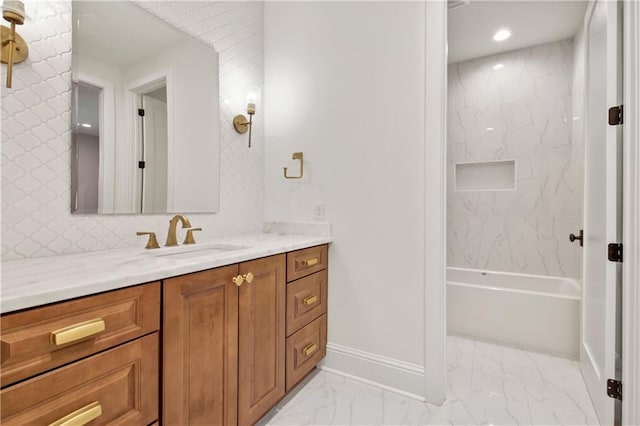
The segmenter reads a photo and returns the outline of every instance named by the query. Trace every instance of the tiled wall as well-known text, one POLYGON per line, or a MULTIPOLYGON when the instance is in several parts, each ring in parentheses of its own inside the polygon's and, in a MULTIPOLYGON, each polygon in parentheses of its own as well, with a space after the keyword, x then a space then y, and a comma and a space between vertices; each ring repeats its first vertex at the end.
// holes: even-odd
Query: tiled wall
POLYGON ((449 65, 448 183, 448 266, 556 276, 579 277, 580 246, 569 242, 568 235, 580 229, 582 210, 581 188, 582 178, 580 155, 583 149, 574 145, 571 135, 572 125, 573 45, 570 39, 449 65), (516 191, 454 192, 454 164, 460 162, 516 159, 516 191), (502 68, 494 69, 495 64, 503 64, 502 68))
MULTIPOLYGON (((169 215, 78 216, 70 214, 70 160, 71 40, 71 2, 33 2, 27 3, 27 13, 31 18, 19 31, 31 47, 29 58, 14 68, 13 89, 6 89, 3 83, 1 92, 2 138, 2 259, 6 260, 134 246, 144 247, 144 241, 134 235, 137 230, 156 231, 161 241, 165 236, 169 215)), ((189 34, 216 48, 220 59, 220 85, 221 99, 230 99, 232 108, 221 102, 220 159, 220 213, 190 215, 192 225, 203 227, 202 238, 260 231, 264 217, 264 141, 262 120, 256 115, 252 148, 247 150, 246 136, 235 133, 231 124, 241 102, 236 99, 240 86, 252 85, 261 88, 263 84, 264 50, 263 43, 264 5, 260 2, 139 2, 141 6, 189 34)), ((3 65, 1 78, 4 83, 7 68, 3 65)))

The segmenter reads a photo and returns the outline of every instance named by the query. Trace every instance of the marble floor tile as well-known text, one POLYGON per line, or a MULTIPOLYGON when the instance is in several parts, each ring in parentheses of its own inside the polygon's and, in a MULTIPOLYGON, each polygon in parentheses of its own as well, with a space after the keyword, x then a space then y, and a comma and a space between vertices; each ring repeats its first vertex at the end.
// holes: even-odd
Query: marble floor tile
POLYGON ((428 404, 387 391, 375 386, 366 385, 360 382, 322 371, 318 371, 292 398, 281 406, 277 407, 273 416, 262 424, 277 426, 292 425, 425 425, 438 407, 428 404))
POLYGON ((447 343, 448 356, 447 369, 447 400, 440 408, 380 388, 324 371, 312 373, 297 390, 258 424, 263 425, 505 425, 598 425, 598 421, 576 361, 528 352, 456 337, 449 337, 447 343))
POLYGON ((496 345, 479 342, 475 342, 475 348, 473 356, 473 370, 489 375, 505 377, 515 381, 523 382, 522 369, 519 360, 518 350, 496 345))

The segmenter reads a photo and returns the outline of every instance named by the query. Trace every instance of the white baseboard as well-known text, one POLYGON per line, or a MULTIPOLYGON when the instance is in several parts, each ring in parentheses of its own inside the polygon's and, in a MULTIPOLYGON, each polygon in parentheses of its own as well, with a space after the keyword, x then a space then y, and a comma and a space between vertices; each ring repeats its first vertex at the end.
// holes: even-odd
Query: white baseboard
POLYGON ((378 355, 329 342, 327 346, 327 355, 320 365, 321 369, 337 374, 371 385, 421 401, 425 401, 424 395, 425 369, 421 366, 378 355))

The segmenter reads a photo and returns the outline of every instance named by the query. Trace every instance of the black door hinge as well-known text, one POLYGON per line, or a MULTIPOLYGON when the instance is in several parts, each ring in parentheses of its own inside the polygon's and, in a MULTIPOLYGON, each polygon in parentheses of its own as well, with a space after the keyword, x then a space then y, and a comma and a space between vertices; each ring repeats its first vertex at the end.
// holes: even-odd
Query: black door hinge
POLYGON ((146 165, 146 162, 144 161, 140 161, 138 162, 138 166, 140 169, 144 169, 146 165))
POLYGON ((141 108, 139 109, 138 110, 138 115, 142 117, 146 116, 145 115, 145 110, 141 108))
POLYGON ((623 124, 623 105, 618 105, 620 106, 616 106, 609 108, 608 113, 608 124, 614 126, 623 124))
POLYGON ((608 379, 607 382, 607 395, 612 398, 622 401, 622 382, 618 380, 612 379, 608 379))
POLYGON ((620 243, 611 243, 609 244, 608 245, 608 260, 612 262, 623 262, 623 245, 620 243))

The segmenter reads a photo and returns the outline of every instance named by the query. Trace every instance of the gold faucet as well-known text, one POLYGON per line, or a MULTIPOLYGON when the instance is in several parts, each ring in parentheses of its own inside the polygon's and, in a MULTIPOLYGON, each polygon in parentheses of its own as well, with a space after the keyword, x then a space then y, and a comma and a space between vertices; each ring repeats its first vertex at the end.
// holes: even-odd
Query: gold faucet
POLYGON ((188 219, 183 215, 175 215, 170 221, 169 232, 168 230, 167 238, 165 246, 178 246, 177 239, 177 224, 179 220, 182 224, 182 228, 190 228, 191 225, 188 219))

